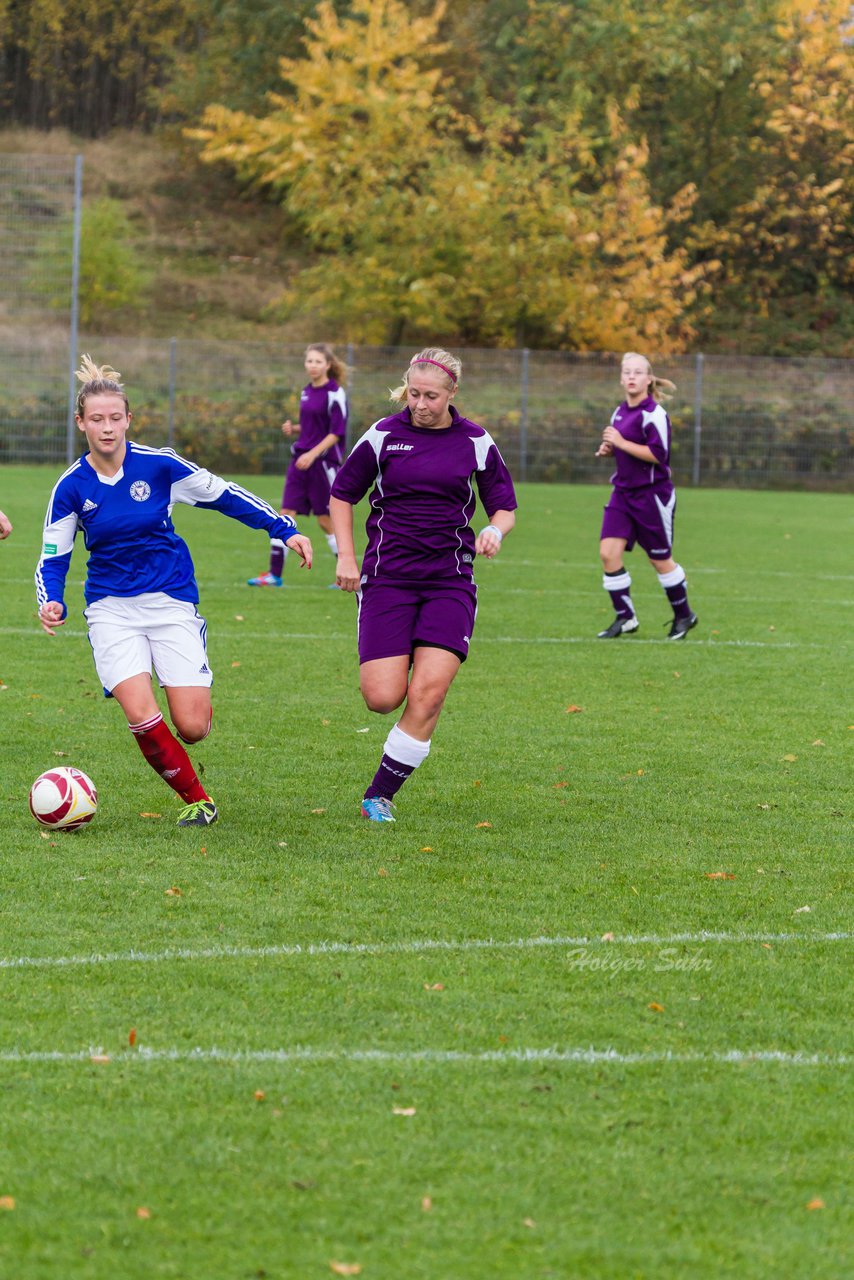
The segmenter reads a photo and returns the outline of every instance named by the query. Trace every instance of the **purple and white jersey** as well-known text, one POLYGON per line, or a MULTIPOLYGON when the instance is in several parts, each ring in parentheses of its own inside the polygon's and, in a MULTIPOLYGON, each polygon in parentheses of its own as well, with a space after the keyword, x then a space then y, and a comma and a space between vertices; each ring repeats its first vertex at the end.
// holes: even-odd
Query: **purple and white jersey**
POLYGON ((290 449, 294 457, 307 452, 319 444, 328 434, 333 433, 339 437, 339 442, 331 447, 326 454, 326 462, 339 466, 343 459, 343 445, 345 441, 348 409, 345 391, 332 379, 318 388, 309 383, 301 393, 299 420, 301 433, 290 449))
POLYGON ((363 576, 395 580, 420 579, 472 578, 475 534, 469 526, 478 498, 490 518, 497 510, 514 510, 517 505, 512 479, 491 435, 477 424, 465 419, 451 406, 452 423, 448 428, 434 429, 413 426, 408 409, 377 422, 359 439, 333 484, 332 496, 355 506, 373 486, 367 523, 368 542, 362 565, 363 576))
POLYGON ((669 482, 671 475, 669 464, 671 428, 670 420, 665 410, 653 397, 649 396, 634 408, 624 402, 615 410, 610 422, 625 440, 648 447, 656 459, 655 463, 641 460, 622 450, 614 449, 616 468, 609 482, 619 489, 634 489, 669 482))

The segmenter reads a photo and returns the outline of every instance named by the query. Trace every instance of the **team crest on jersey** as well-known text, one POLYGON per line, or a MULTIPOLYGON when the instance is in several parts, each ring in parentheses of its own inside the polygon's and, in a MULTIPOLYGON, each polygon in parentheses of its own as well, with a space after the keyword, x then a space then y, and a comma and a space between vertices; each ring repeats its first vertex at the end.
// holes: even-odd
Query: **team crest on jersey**
POLYGON ((148 483, 142 480, 137 480, 130 487, 130 494, 133 499, 138 502, 143 502, 149 498, 151 493, 151 489, 148 483))

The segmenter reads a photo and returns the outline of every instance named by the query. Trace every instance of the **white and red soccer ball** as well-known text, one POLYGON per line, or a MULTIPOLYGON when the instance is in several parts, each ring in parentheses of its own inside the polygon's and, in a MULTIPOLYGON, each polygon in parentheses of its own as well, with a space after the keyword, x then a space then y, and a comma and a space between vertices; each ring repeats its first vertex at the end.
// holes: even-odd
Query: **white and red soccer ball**
POLYGON ((33 783, 29 796, 30 811, 40 824, 51 829, 74 830, 92 820, 97 808, 97 791, 94 784, 87 774, 74 767, 58 767, 42 773, 33 783))

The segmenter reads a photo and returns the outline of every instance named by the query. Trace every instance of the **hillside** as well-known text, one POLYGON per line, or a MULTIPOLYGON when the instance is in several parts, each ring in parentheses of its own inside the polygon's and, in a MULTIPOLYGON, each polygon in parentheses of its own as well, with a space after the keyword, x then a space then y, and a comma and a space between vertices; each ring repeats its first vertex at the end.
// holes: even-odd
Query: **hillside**
POLYGON ((46 132, 16 129, 0 131, 0 153, 83 155, 84 165, 84 210, 106 199, 117 206, 128 230, 123 247, 140 269, 143 283, 132 304, 99 310, 84 327, 90 332, 246 340, 261 339, 303 341, 306 318, 283 323, 264 314, 288 282, 298 258, 294 245, 287 243, 282 212, 271 204, 241 199, 228 175, 198 161, 194 149, 178 138, 122 131, 100 140, 80 140, 61 130, 46 132))

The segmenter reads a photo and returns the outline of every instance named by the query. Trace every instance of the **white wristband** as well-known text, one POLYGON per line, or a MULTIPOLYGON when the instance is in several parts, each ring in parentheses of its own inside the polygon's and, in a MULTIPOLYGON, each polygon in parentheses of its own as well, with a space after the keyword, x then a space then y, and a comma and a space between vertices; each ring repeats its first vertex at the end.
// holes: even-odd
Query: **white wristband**
POLYGON ((481 537, 484 533, 491 532, 498 538, 499 542, 503 542, 503 535, 500 529, 493 524, 488 524, 481 532, 481 537))

